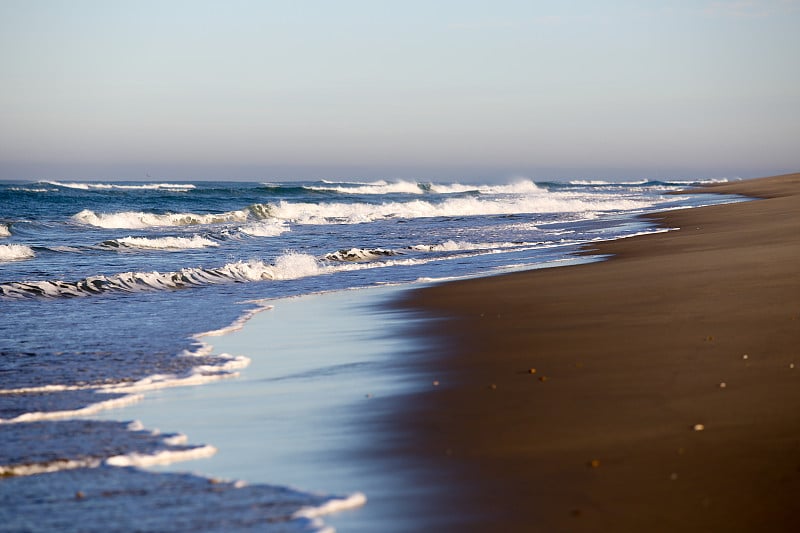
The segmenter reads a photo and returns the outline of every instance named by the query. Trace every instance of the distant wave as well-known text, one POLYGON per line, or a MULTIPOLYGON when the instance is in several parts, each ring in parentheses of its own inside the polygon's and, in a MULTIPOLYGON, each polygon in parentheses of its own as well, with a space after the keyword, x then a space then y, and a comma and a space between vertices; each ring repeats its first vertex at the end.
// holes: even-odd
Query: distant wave
POLYGON ((126 237, 102 242, 103 247, 122 248, 128 248, 152 250, 170 250, 199 249, 209 247, 216 247, 220 245, 217 242, 198 235, 190 237, 165 237, 157 238, 135 237, 126 237))
POLYGON ((499 185, 439 184, 404 181, 389 182, 382 180, 370 183, 354 182, 350 183, 346 182, 336 184, 324 182, 324 185, 304 186, 309 190, 365 195, 406 194, 424 194, 428 193, 441 194, 458 194, 472 192, 477 192, 483 194, 523 194, 541 190, 535 183, 529 180, 522 180, 513 184, 499 185))
POLYGON ((370 183, 357 183, 327 184, 320 186, 304 186, 306 190, 345 193, 347 194, 376 195, 395 194, 399 193, 406 194, 422 194, 426 192, 422 186, 415 182, 403 181, 393 182, 381 181, 383 180, 370 183))
POLYGON ((325 203, 290 202, 282 201, 270 206, 269 213, 276 218, 300 224, 353 224, 391 218, 410 218, 470 216, 479 215, 503 215, 525 213, 550 213, 573 212, 578 213, 641 209, 653 205, 648 201, 625 199, 618 196, 586 195, 571 195, 567 193, 541 193, 489 198, 473 197, 448 198, 440 202, 433 202, 419 199, 407 202, 385 202, 380 204, 335 202, 325 203))
POLYGON ((667 180, 663 182, 664 184, 671 185, 685 186, 690 185, 705 185, 719 183, 727 183, 730 181, 726 178, 700 178, 702 179, 686 180, 667 180))
POLYGON ((570 185, 593 186, 602 186, 606 185, 617 186, 639 186, 643 185, 662 186, 683 186, 698 185, 718 183, 724 183, 728 182, 728 178, 697 178, 699 179, 676 180, 650 180, 646 179, 622 181, 596 180, 592 179, 582 179, 572 180, 568 182, 570 185))
MULTIPOLYGON (((133 229, 162 226, 200 225, 272 219, 278 226, 256 225, 243 227, 241 232, 256 236, 275 236, 281 224, 287 222, 302 224, 356 224, 391 218, 416 218, 517 214, 522 213, 551 213, 574 212, 581 213, 641 209, 653 204, 647 201, 622 198, 618 195, 590 193, 582 194, 564 191, 552 192, 540 188, 528 180, 510 185, 473 187, 468 190, 480 192, 480 196, 449 197, 439 200, 418 199, 377 203, 353 202, 310 202, 281 200, 275 203, 252 204, 244 209, 212 214, 180 213, 157 214, 133 211, 101 214, 91 210, 84 210, 72 216, 73 221, 102 228, 133 229)), ((468 186, 447 186, 447 192, 456 192, 468 186)))
POLYGON ((15 282, 0 284, 0 294, 9 297, 21 298, 28 297, 78 297, 113 292, 136 292, 158 290, 170 290, 221 283, 295 279, 325 273, 324 267, 320 266, 314 257, 306 254, 288 253, 277 258, 273 266, 257 260, 229 263, 219 268, 185 268, 175 272, 128 272, 107 276, 103 275, 93 276, 74 282, 57 280, 48 281, 15 282))
POLYGON ((14 244, 5 244, 0 246, 0 262, 4 262, 24 260, 33 258, 35 255, 34 251, 29 246, 14 244))
POLYGON ((93 226, 111 229, 140 229, 150 227, 196 225, 214 224, 229 222, 244 222, 250 218, 261 219, 270 217, 270 207, 265 204, 254 204, 244 209, 215 214, 174 213, 158 214, 139 212, 97 213, 91 210, 85 210, 73 215, 72 219, 76 222, 93 226))
POLYGON ((84 182, 86 183, 76 182, 42 181, 46 184, 60 187, 84 190, 161 190, 182 191, 194 189, 196 185, 188 184, 158 183, 149 183, 132 185, 84 182))

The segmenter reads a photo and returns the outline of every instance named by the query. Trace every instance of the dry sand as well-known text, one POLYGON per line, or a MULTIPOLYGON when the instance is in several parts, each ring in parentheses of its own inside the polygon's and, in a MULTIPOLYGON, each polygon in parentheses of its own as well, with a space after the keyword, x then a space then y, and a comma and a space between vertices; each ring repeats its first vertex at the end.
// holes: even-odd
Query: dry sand
POLYGON ((609 261, 447 283, 411 292, 401 306, 433 319, 420 334, 436 349, 409 362, 440 382, 406 401, 396 429, 414 438, 399 440, 384 452, 403 454, 427 465, 428 483, 443 488, 431 506, 448 518, 439 530, 485 531, 800 531, 800 174, 716 185, 704 191, 745 194, 763 200, 663 213, 648 217, 677 231, 598 244, 586 252, 613 255, 609 261))

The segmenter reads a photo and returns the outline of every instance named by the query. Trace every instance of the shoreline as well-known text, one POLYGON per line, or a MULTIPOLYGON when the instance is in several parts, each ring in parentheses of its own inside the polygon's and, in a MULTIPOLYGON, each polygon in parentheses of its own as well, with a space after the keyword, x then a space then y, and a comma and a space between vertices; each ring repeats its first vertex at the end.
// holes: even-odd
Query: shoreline
POLYGON ((800 417, 795 416, 800 403, 800 279, 797 264, 800 254, 800 173, 707 186, 697 193, 734 193, 763 199, 756 201, 663 212, 646 216, 660 225, 681 230, 589 245, 584 254, 613 256, 606 261, 451 282, 406 292, 396 306, 430 321, 406 332, 424 338, 428 348, 407 362, 411 368, 437 376, 438 387, 406 397, 391 418, 400 440, 381 454, 407 456, 426 466, 420 482, 436 488, 438 506, 448 522, 436 525, 440 531, 552 531, 797 530, 800 525, 800 417))

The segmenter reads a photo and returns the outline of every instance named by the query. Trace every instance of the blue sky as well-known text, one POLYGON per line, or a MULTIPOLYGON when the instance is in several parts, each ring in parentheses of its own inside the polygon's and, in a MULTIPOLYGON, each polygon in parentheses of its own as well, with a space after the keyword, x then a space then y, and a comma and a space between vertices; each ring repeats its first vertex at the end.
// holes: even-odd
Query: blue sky
POLYGON ((508 178, 753 176, 800 170, 800 0, 583 2, 489 1, 171 1, 3 0, 0 9, 0 178, 142 179, 146 176, 177 179, 378 178, 504 179, 508 178))

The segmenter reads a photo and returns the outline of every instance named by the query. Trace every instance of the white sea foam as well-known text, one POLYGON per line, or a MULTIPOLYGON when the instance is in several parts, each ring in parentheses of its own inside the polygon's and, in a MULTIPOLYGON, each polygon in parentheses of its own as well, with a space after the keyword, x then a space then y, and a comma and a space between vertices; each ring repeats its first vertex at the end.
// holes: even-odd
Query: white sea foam
POLYGON ((13 418, 5 419, 0 419, 0 424, 40 421, 43 420, 54 420, 84 416, 89 416, 97 413, 103 410, 121 407, 135 403, 141 400, 142 396, 138 394, 129 394, 129 395, 97 402, 81 408, 73 410, 52 411, 42 412, 31 412, 25 413, 13 418))
POLYGON ((10 237, 11 235, 10 228, 8 224, 4 224, 0 223, 0 238, 10 237))
POLYGON ((26 476, 82 468, 94 468, 102 465, 102 459, 95 458, 71 459, 58 459, 46 462, 12 465, 0 465, 0 476, 26 476))
POLYGON ((200 365, 183 375, 167 374, 155 374, 134 382, 116 383, 98 387, 98 392, 119 393, 143 392, 166 388, 198 385, 229 378, 238 377, 239 373, 235 371, 249 366, 250 359, 243 356, 235 357, 225 354, 217 356, 226 362, 218 365, 200 365))
POLYGON ((84 190, 157 190, 184 191, 194 189, 196 185, 190 184, 158 183, 148 183, 133 185, 84 182, 73 182, 43 181, 47 184, 60 187, 84 190))
POLYGON ((139 212, 97 213, 90 210, 83 210, 71 217, 76 222, 97 227, 121 229, 139 229, 151 227, 197 225, 239 221, 243 223, 248 217, 248 212, 243 210, 217 214, 202 214, 186 213, 158 214, 139 212))
POLYGON ((4 262, 24 260, 33 258, 35 255, 34 251, 28 246, 16 244, 4 244, 0 246, 0 262, 4 262))
POLYGON ((96 389, 96 385, 74 385, 52 384, 48 385, 32 387, 24 387, 12 389, 0 389, 0 395, 32 394, 33 393, 47 393, 80 390, 96 389))
POLYGON ((571 180, 568 184, 575 185, 584 185, 588 186, 597 185, 607 185, 612 183, 607 181, 601 180, 571 180))
MULTIPOLYGON (((231 325, 218 329, 204 332, 194 335, 193 338, 197 340, 204 337, 213 337, 225 335, 239 330, 243 328, 247 321, 255 315, 263 311, 274 309, 273 305, 258 302, 258 307, 248 311, 238 318, 231 325)), ((201 350, 207 350, 206 353, 210 353, 214 348, 205 343, 201 343, 201 350)))
POLYGON ((299 518, 313 518, 349 509, 360 507, 366 504, 367 498, 363 493, 357 492, 346 498, 340 499, 332 499, 317 507, 305 507, 295 512, 293 516, 299 518))
POLYGON ((26 187, 13 187, 8 190, 18 192, 41 193, 53 192, 57 189, 36 188, 26 187))
POLYGON ((239 228, 239 231, 248 235, 258 237, 273 237, 278 236, 291 230, 290 229, 285 221, 275 220, 265 220, 257 222, 253 222, 239 228))
POLYGON ((198 235, 188 237, 162 237, 158 238, 136 237, 126 237, 110 241, 106 241, 103 245, 129 248, 146 249, 169 250, 198 249, 209 247, 219 247, 218 243, 212 240, 198 235))
MULTIPOLYGON (((118 455, 106 458, 96 457, 87 457, 75 459, 57 459, 35 463, 0 465, 0 476, 26 476, 82 468, 95 468, 105 464, 110 466, 123 467, 133 466, 143 468, 158 465, 164 465, 176 462, 206 458, 214 455, 218 451, 214 446, 204 445, 178 450, 161 450, 151 454, 132 453, 118 455)), ((166 437, 163 442, 168 446, 184 445, 182 444, 172 444, 173 437, 166 437)), ((140 430, 140 428, 128 428, 132 431, 140 430)), ((175 437, 182 437, 186 441, 185 435, 179 435, 175 437)))
POLYGON ((130 454, 119 455, 107 458, 104 463, 112 466, 123 467, 127 467, 131 466, 143 468, 158 465, 163 465, 181 461, 193 460, 211 457, 217 452, 216 448, 210 445, 205 445, 183 450, 164 450, 151 454, 130 453, 130 454))

